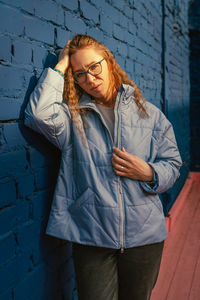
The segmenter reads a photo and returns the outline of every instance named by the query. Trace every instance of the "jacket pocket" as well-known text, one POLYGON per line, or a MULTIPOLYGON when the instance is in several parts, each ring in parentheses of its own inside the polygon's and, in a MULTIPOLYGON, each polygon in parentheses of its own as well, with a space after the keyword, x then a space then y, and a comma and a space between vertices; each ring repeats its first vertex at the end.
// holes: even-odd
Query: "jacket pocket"
POLYGON ((69 212, 73 213, 76 210, 80 208, 83 204, 88 203, 86 204, 90 203, 94 203, 94 197, 95 193, 88 187, 74 202, 69 208, 69 212))

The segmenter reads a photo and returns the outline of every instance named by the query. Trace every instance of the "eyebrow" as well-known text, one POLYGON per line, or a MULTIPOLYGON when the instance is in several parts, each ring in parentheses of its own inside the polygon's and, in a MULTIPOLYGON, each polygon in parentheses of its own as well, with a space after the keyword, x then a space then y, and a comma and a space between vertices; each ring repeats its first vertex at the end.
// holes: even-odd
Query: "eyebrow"
MULTIPOLYGON (((85 68, 87 68, 96 63, 98 63, 96 61, 92 61, 92 62, 86 65, 85 68)), ((75 73, 84 72, 88 70, 79 69, 77 70, 73 72, 75 73)))

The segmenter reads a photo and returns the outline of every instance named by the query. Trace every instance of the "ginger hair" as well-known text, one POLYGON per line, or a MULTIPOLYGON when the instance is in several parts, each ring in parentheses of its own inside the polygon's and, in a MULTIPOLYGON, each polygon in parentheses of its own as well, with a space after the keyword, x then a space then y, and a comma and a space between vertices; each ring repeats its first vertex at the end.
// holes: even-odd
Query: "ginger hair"
MULTIPOLYGON (((134 99, 138 107, 141 117, 149 116, 145 108, 145 99, 139 90, 137 86, 128 76, 122 69, 118 64, 110 51, 101 43, 94 38, 88 35, 82 34, 76 34, 69 44, 69 57, 74 54, 75 54, 77 50, 91 47, 101 53, 102 57, 106 60, 108 67, 110 79, 110 89, 107 94, 116 95, 122 84, 126 84, 130 85, 134 87, 134 99)), ((67 70, 65 74, 64 90, 63 94, 64 100, 69 105, 72 115, 72 119, 76 124, 76 116, 78 116, 85 113, 86 110, 78 109, 78 105, 81 97, 84 91, 75 82, 73 78, 73 74, 71 64, 67 70)))

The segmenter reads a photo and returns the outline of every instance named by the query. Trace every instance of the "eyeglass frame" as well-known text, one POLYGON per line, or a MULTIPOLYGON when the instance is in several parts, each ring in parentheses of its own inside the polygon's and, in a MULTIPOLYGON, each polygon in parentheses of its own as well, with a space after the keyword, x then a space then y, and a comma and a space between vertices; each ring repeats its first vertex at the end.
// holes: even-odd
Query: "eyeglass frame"
POLYGON ((73 74, 74 81, 78 84, 82 84, 86 82, 87 80, 87 74, 89 74, 95 77, 96 76, 97 76, 102 73, 102 66, 101 64, 104 59, 105 61, 105 58, 104 58, 98 62, 95 63, 90 66, 87 71, 81 72, 79 72, 75 74, 73 74), (89 69, 93 66, 97 64, 100 64, 101 70, 99 73, 94 75, 95 74, 90 73, 89 69), (85 76, 85 80, 83 82, 79 83, 76 79, 77 78, 75 78, 77 74, 84 74, 85 76))

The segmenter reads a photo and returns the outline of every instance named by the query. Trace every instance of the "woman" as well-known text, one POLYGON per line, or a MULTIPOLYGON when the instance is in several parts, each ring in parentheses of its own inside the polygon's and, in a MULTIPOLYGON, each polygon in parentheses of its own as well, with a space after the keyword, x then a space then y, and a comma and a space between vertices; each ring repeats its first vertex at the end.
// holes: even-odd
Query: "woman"
POLYGON ((145 100, 136 86, 121 69, 108 49, 92 37, 85 35, 76 35, 72 41, 68 41, 60 55, 58 63, 54 70, 49 68, 44 71, 32 95, 25 113, 25 124, 35 130, 43 134, 62 151, 62 159, 49 221, 47 229, 48 234, 73 242, 73 254, 78 290, 79 300, 109 300, 113 299, 128 300, 145 300, 149 299, 158 274, 164 241, 167 236, 162 206, 158 194, 165 191, 171 187, 179 175, 181 160, 171 125, 159 109, 145 100))

